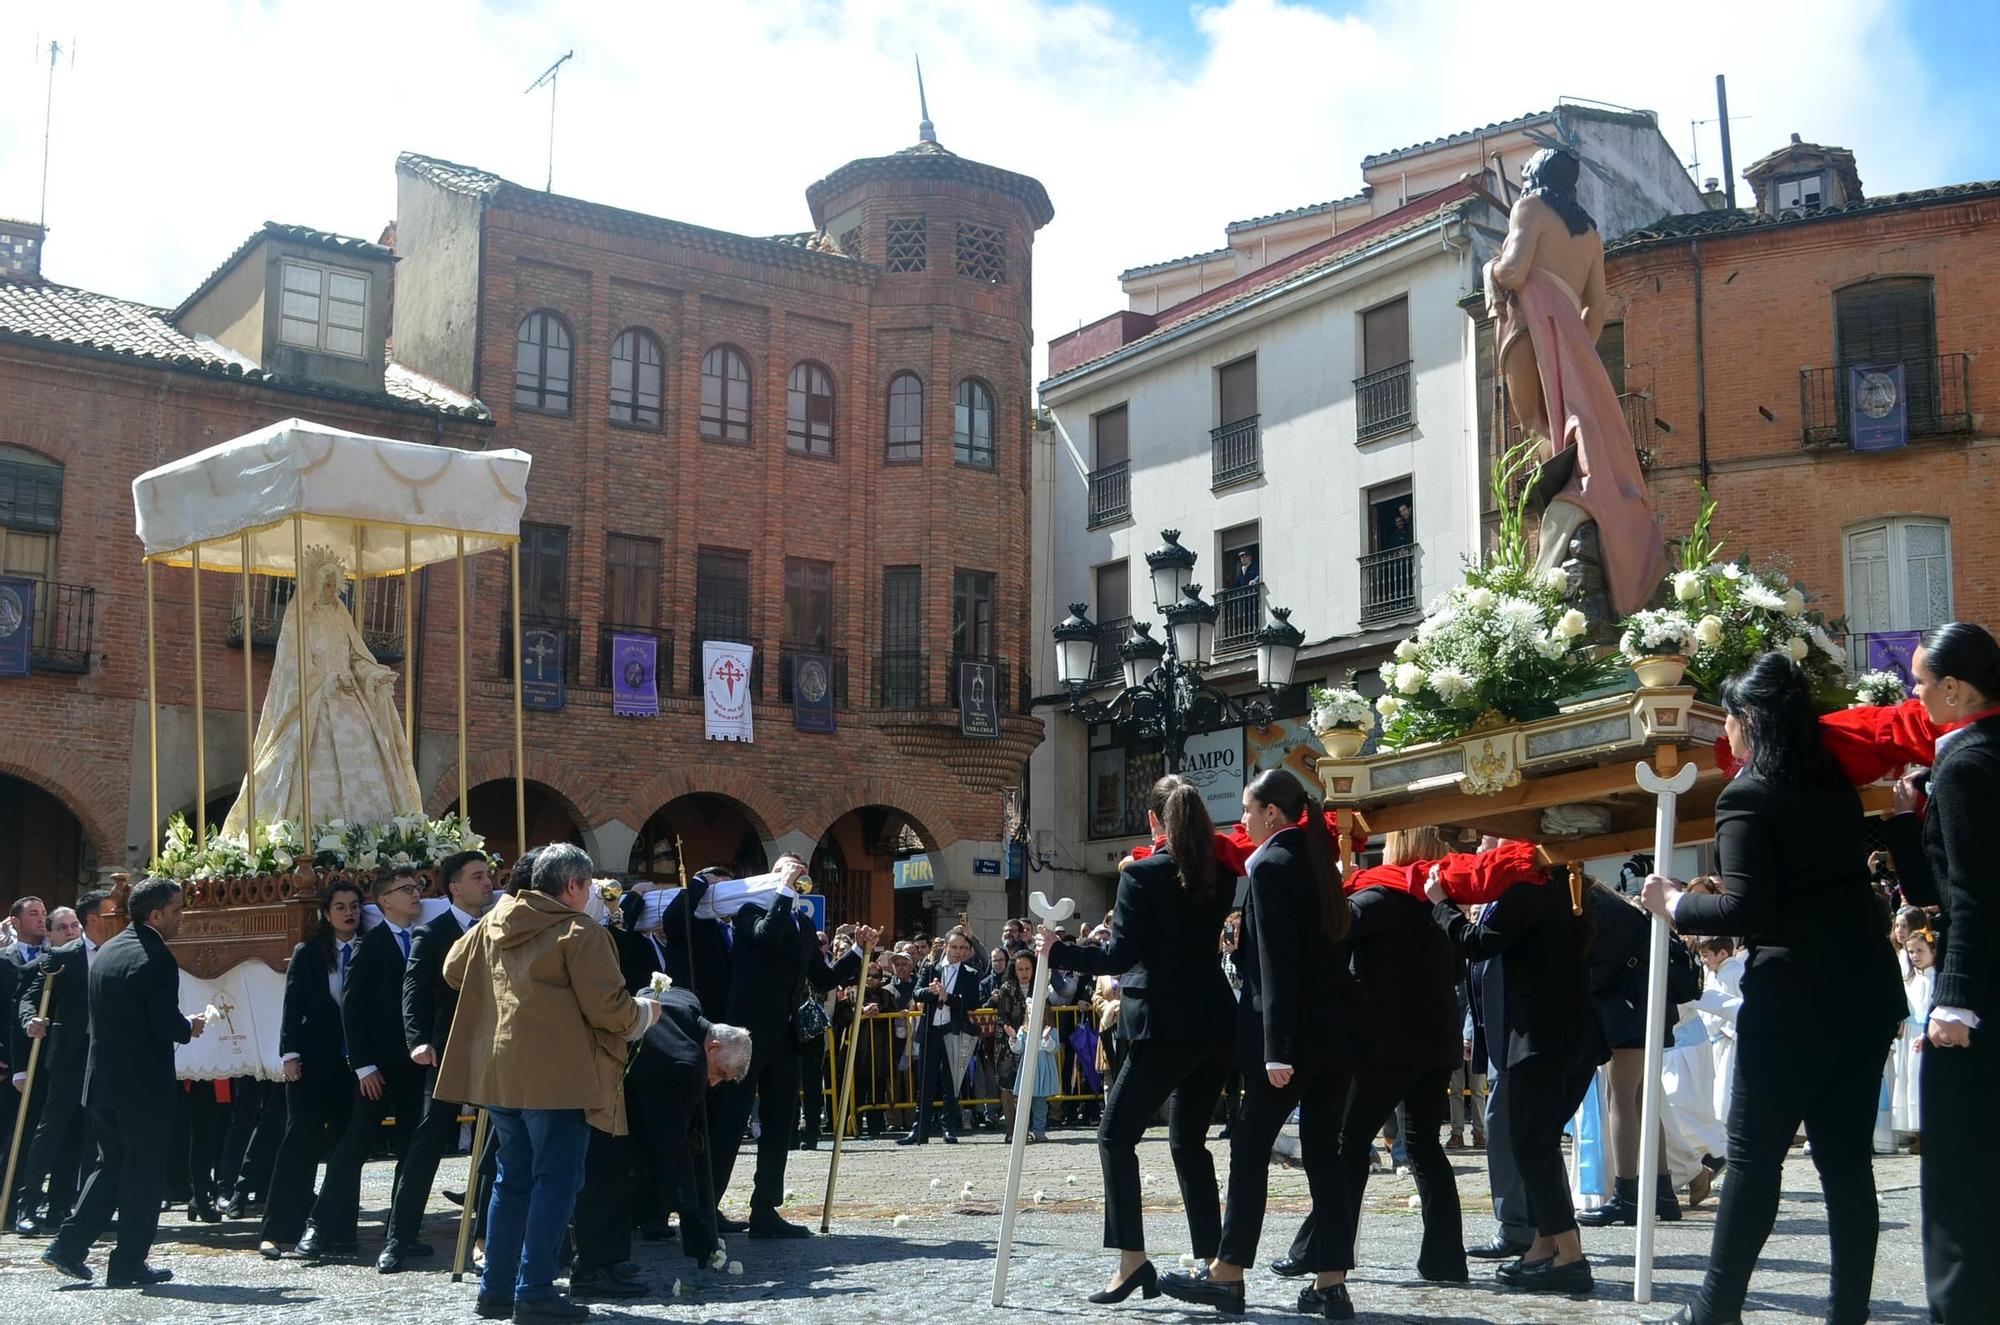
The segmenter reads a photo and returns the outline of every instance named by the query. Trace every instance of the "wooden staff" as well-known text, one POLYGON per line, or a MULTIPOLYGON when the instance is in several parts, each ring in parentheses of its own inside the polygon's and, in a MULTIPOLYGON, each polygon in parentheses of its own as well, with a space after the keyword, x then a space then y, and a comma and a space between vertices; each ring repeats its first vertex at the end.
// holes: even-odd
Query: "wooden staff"
MULTIPOLYGON (((1038 1062, 1040 1028, 1048 997, 1051 969, 1047 952, 1038 954, 1036 975, 1031 1000, 1024 1026, 1029 1036, 1021 1056, 1021 1072, 1031 1088, 1026 1093, 1018 1092, 999 1242, 994 1275, 992 1301, 995 1308, 1004 1305, 1007 1277, 1026 1145, 1031 1119, 1032 1085, 1038 1062)), ((1043 892, 1034 892, 1030 905, 1044 928, 1052 928, 1075 913, 1074 901, 1065 897, 1052 904, 1043 892)))
POLYGON ((849 1110, 853 1105, 855 1068, 858 1046, 863 1032, 862 1009, 867 975, 873 954, 863 950, 861 968, 855 987, 849 1044, 839 1089, 836 1095, 832 1152, 819 1232, 828 1233, 840 1161, 844 1128, 849 1110))
POLYGON ((471 1153, 459 1221, 459 1225, 451 1279, 453 1283, 462 1282, 469 1252, 474 1207, 477 1202, 483 1156, 489 1127, 489 1116, 487 1108, 481 1107, 477 1112, 471 1153))
MULTIPOLYGON (((17 1106, 17 1115, 5 1170, 4 1185, 0 1185, 0 1194, 13 1193, 16 1173, 24 1132, 30 1113, 29 1104, 36 1077, 40 1052, 47 1037, 46 1033, 33 1040, 27 1065, 26 1076, 17 1106)), ((58 965, 45 973, 37 1017, 46 1023, 53 984, 63 968, 58 965)))
MULTIPOLYGON (((703 1208, 713 1213, 719 1222, 719 1194, 713 1191, 713 1176, 706 1102, 705 1097, 703 1103, 693 1111, 697 1125, 695 1130, 700 1143, 696 1165, 696 1195, 705 1203, 703 1208)), ((695 955, 692 933, 694 903, 682 839, 677 833, 674 838, 676 862, 682 888, 684 947, 691 986, 694 978, 695 955)), ((689 991, 699 1002, 700 992, 691 987, 689 991)))

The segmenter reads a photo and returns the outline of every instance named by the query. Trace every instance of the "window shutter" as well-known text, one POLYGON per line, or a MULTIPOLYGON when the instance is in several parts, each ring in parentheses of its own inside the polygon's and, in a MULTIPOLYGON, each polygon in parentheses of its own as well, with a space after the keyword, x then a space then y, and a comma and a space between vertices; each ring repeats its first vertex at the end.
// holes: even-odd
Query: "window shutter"
POLYGON ((1127 407, 1122 405, 1093 417, 1095 453, 1095 468, 1102 469, 1124 462, 1129 458, 1127 407))
POLYGON ((1409 361, 1408 306, 1407 299, 1399 299, 1363 314, 1364 377, 1409 361))
POLYGON ((1848 612, 1850 631, 1857 634, 1875 633, 1892 629, 1888 537, 1887 525, 1853 532, 1848 536, 1848 612))
POLYGON ((1256 360, 1254 356, 1225 366, 1219 370, 1220 424, 1226 426, 1255 416, 1259 413, 1257 399, 1256 360))
POLYGON ((1873 282, 1836 293, 1836 336, 1840 371, 1836 389, 1844 403, 1850 368, 1860 365, 1903 365, 1911 432, 1920 435, 1934 429, 1937 415, 1936 340, 1931 281, 1925 279, 1873 282))

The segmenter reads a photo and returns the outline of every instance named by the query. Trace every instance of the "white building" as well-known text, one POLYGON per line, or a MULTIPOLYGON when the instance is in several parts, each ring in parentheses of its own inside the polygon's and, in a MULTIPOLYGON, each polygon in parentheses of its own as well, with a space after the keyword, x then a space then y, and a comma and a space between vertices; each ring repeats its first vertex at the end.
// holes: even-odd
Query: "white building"
MULTIPOLYGON (((1702 199, 1648 114, 1564 105, 1550 112, 1365 159, 1363 190, 1351 197, 1228 226, 1228 248, 1124 272, 1129 308, 1051 342, 1035 471, 1036 694, 1060 692, 1048 630, 1079 602, 1104 629, 1095 697, 1117 693, 1117 645, 1135 620, 1155 622, 1145 558, 1169 528, 1200 558, 1194 577, 1221 610, 1211 680, 1237 694, 1255 688, 1255 633, 1282 606, 1307 636, 1294 689, 1279 698, 1284 721, 1263 729, 1221 729, 1190 740, 1218 821, 1230 815, 1247 771, 1283 763, 1308 777, 1318 752, 1303 726, 1304 684, 1373 668, 1480 549, 1496 409, 1493 352, 1478 294, 1479 272, 1502 238, 1521 167, 1540 145, 1566 143, 1588 163, 1579 195, 1609 238, 1666 214, 1701 209, 1702 199)), ((1076 896, 1086 913, 1107 899, 1119 857, 1145 833, 1143 794, 1160 769, 1159 746, 1105 724, 1090 729, 1052 704, 1050 734, 1030 760, 1030 864, 1058 872, 1046 891, 1076 896)))

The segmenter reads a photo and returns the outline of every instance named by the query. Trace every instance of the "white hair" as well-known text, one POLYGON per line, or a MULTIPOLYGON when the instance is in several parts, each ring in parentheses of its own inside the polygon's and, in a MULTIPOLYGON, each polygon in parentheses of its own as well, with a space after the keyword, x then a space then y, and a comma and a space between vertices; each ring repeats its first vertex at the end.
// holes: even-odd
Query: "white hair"
POLYGON ((710 1028, 707 1040, 718 1047, 713 1058, 728 1079, 740 1081, 747 1073, 752 1055, 752 1042, 750 1033, 741 1027, 715 1022, 710 1028))

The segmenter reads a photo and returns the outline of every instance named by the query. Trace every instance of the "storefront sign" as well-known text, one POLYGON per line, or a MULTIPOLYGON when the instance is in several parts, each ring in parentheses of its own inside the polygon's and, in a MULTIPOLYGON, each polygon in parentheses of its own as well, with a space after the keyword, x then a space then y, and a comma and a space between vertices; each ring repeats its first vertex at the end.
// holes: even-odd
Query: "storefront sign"
POLYGON ((1236 822, 1242 815, 1241 795, 1244 784, 1244 750, 1243 729, 1233 727, 1219 731, 1190 735, 1184 742, 1181 775, 1200 790, 1211 819, 1220 827, 1236 822))

